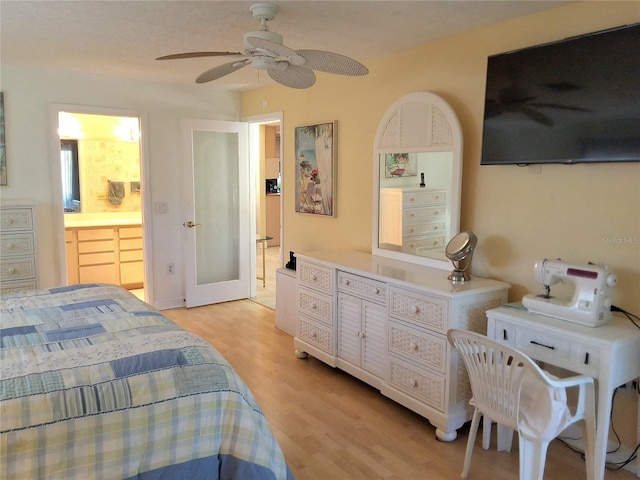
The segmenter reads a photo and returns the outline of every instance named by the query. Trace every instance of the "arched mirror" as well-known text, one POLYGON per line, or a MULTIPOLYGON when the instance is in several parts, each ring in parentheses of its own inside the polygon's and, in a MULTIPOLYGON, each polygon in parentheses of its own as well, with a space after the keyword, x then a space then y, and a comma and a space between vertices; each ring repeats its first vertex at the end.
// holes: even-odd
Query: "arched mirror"
POLYGON ((407 95, 394 102, 382 118, 376 134, 374 146, 374 191, 373 236, 372 250, 374 254, 442 269, 451 269, 445 253, 447 242, 459 231, 462 158, 462 132, 458 118, 450 106, 440 96, 427 92, 415 92, 407 95))

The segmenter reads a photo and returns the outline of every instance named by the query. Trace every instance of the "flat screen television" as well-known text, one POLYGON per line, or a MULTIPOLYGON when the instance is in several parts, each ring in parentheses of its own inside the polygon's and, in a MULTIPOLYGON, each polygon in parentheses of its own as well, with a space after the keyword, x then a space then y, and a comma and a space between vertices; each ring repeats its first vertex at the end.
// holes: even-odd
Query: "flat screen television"
POLYGON ((610 162, 640 162, 640 23, 639 23, 500 54, 488 57, 481 161, 482 165, 510 164, 610 162))

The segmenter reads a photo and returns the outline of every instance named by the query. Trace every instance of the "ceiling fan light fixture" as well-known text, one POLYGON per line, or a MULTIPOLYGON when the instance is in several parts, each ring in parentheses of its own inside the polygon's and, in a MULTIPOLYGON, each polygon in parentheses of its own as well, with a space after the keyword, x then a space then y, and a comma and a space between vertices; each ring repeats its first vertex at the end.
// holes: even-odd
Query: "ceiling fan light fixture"
POLYGON ((252 66, 258 69, 263 70, 269 70, 274 68, 276 62, 273 57, 268 56, 264 56, 256 56, 252 57, 252 66))

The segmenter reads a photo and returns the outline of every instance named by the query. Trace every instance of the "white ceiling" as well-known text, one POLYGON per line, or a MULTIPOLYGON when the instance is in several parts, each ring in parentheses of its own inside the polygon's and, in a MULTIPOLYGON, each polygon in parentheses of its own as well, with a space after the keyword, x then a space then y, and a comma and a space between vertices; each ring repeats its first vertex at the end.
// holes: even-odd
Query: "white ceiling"
MULTIPOLYGON (((53 68, 162 82, 193 83, 197 75, 217 65, 229 62, 230 58, 218 57, 164 61, 153 60, 158 56, 188 51, 243 51, 243 33, 258 29, 259 22, 252 17, 248 7, 256 2, 235 0, 195 1, 184 0, 152 1, 133 0, 121 1, 1 0, 0 5, 0 59, 3 64, 53 68)), ((345 0, 341 1, 297 1, 282 0, 274 2, 280 7, 276 18, 269 23, 269 29, 283 35, 285 45, 296 50, 303 49, 327 50, 357 59, 366 65, 367 60, 419 45, 438 38, 569 3, 564 1, 467 0, 409 1, 400 0, 374 1, 345 0)), ((202 87, 245 90, 272 83, 266 73, 247 67, 202 87)))

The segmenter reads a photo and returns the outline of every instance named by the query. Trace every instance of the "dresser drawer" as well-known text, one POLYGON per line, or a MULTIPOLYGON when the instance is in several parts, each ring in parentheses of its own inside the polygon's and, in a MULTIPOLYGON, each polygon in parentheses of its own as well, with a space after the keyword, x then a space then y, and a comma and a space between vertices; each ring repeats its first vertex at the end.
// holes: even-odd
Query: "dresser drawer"
POLYGON ((389 382, 391 386, 398 389, 440 411, 444 413, 445 399, 445 377, 430 373, 414 366, 392 355, 390 358, 390 375, 389 382))
POLYGON ((389 322, 389 351, 421 367, 429 368, 437 371, 443 374, 446 372, 447 364, 448 343, 446 338, 428 334, 395 322, 389 322))
POLYGON ((110 240, 89 241, 79 242, 78 245, 78 253, 83 254, 103 252, 115 252, 115 243, 112 239, 110 240))
POLYGON ((403 195, 403 200, 404 206, 413 206, 436 205, 446 203, 446 191, 431 191, 425 190, 423 191, 405 191, 403 195))
POLYGON ((120 250, 142 250, 142 238, 120 238, 119 245, 120 250))
POLYGON ((361 298, 365 298, 386 305, 387 297, 387 291, 388 287, 386 283, 352 274, 342 271, 338 271, 338 290, 361 298))
POLYGON ((121 239, 126 238, 142 238, 142 226, 133 226, 131 227, 119 227, 119 236, 121 239))
POLYGON ((13 257, 10 259, 3 259, 0 267, 2 271, 0 275, 3 281, 8 281, 24 279, 34 278, 36 274, 35 257, 13 257))
POLYGON ((431 207, 407 208, 403 210, 403 226, 411 224, 427 222, 440 219, 446 214, 446 207, 444 206, 431 207))
POLYGON ((596 347, 572 341, 567 337, 560 337, 549 331, 516 325, 496 319, 495 325, 496 341, 511 346, 540 361, 545 362, 587 375, 598 376, 600 357, 600 350, 596 347))
POLYGON ((333 313, 333 299, 310 290, 300 288, 298 291, 298 311, 311 317, 316 320, 328 325, 332 325, 333 313))
POLYGON ((440 232, 444 232, 445 226, 444 222, 432 222, 428 223, 424 223, 405 225, 403 228, 403 237, 412 236, 428 234, 432 234, 440 232))
POLYGON ((0 237, 0 254, 4 257, 31 255, 35 254, 34 241, 34 237, 32 233, 23 233, 19 234, 2 234, 0 237))
POLYGON ((297 266, 298 272, 298 280, 300 285, 306 286, 320 291, 329 295, 333 294, 333 271, 332 269, 300 261, 297 266))
POLYGON ((89 241, 104 240, 114 240, 114 228, 95 228, 93 229, 78 229, 77 234, 79 242, 89 241))
POLYGON ((334 345, 332 330, 331 328, 317 323, 311 319, 299 314, 298 321, 298 338, 322 350, 330 355, 333 355, 334 345))
POLYGON ((428 250, 436 248, 443 247, 445 243, 444 236, 440 235, 435 236, 419 237, 412 237, 404 239, 403 246, 411 251, 416 252, 423 250, 428 250))
POLYGON ((26 279, 28 280, 8 281, 2 281, 0 284, 0 293, 2 294, 15 293, 29 290, 33 290, 37 288, 36 280, 32 279, 26 279))
POLYGON ((439 333, 445 334, 448 327, 448 304, 447 300, 432 296, 396 287, 390 287, 390 315, 398 319, 408 321, 416 325, 423 326, 427 328, 432 329, 439 333))
POLYGON ((0 220, 1 230, 4 232, 28 230, 33 230, 34 226, 32 209, 28 208, 3 208, 0 214, 0 220))

